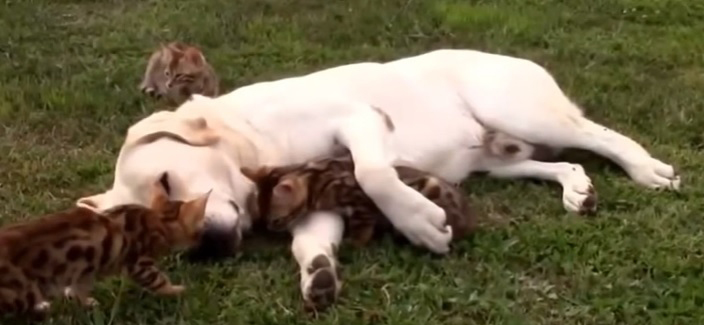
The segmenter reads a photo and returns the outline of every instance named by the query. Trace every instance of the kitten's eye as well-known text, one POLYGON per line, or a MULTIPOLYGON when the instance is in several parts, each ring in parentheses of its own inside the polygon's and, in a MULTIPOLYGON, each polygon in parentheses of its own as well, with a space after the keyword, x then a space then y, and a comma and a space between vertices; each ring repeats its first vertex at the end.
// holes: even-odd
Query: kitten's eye
POLYGON ((165 70, 164 73, 164 74, 166 77, 170 77, 171 74, 169 70, 165 70))

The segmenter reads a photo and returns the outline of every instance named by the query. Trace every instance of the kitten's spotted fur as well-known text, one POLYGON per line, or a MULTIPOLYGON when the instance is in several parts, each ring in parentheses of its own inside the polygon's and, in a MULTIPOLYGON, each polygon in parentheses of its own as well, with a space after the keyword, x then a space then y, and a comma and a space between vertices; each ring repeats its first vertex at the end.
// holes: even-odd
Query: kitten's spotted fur
MULTIPOLYGON (((314 211, 332 211, 340 214, 346 220, 345 235, 357 246, 363 246, 370 240, 376 230, 391 230, 391 225, 373 202, 358 185, 354 173, 354 162, 348 154, 343 156, 321 159, 301 164, 275 167, 262 167, 256 170, 244 167, 241 172, 257 185, 257 189, 249 199, 251 213, 273 231, 280 231, 288 229, 297 221, 314 211)), ((446 211, 448 223, 452 226, 454 238, 458 238, 473 233, 476 228, 476 215, 459 187, 453 185, 437 177, 413 168, 397 165, 396 170, 401 181, 417 190, 446 211)))
POLYGON ((121 205, 99 214, 88 208, 78 207, 32 220, 0 228, 0 314, 10 313, 29 314, 42 318, 49 312, 51 299, 62 295, 75 299, 87 307, 98 303, 90 296, 94 281, 101 277, 123 273, 128 275, 141 286, 159 295, 177 295, 184 290, 184 286, 172 284, 167 276, 156 265, 156 259, 175 249, 191 247, 198 242, 203 224, 206 205, 209 193, 187 202, 169 200, 161 182, 155 182, 153 189, 153 197, 150 208, 139 205, 121 205))
POLYGON ((155 97, 164 97, 174 105, 179 105, 189 98, 193 94, 198 94, 210 97, 216 97, 219 93, 219 79, 214 69, 207 61, 204 55, 197 47, 177 42, 173 42, 162 46, 151 55, 142 81, 139 89, 146 94, 155 97))
MULTIPOLYGON (((354 173, 354 165, 351 155, 316 160, 301 164, 275 167, 262 167, 258 169, 242 168, 242 173, 256 184, 256 190, 248 197, 247 208, 256 224, 262 224, 271 230, 278 231, 289 229, 297 222, 303 220, 309 213, 317 211, 332 211, 341 215, 345 222, 345 236, 356 246, 363 246, 369 241, 376 231, 393 231, 397 238, 401 238, 371 199, 366 195, 357 182, 354 173)), ((448 223, 452 226, 454 239, 472 234, 477 226, 476 216, 459 187, 427 173, 408 167, 397 166, 396 170, 399 175, 400 180, 417 190, 446 211, 448 223)), ((339 294, 341 286, 339 265, 329 256, 320 255, 315 257, 307 271, 312 279, 310 291, 304 298, 304 304, 307 310, 321 310, 332 304, 339 294)))

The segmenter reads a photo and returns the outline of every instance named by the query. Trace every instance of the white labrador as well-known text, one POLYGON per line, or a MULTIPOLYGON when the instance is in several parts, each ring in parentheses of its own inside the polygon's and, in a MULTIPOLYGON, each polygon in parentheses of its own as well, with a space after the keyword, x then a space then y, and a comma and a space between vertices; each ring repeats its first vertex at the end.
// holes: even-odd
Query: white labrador
MULTIPOLYGON (((577 212, 595 209, 596 200, 590 179, 580 165, 563 162, 543 162, 529 159, 499 163, 476 149, 487 126, 525 141, 527 145, 539 144, 555 148, 573 147, 590 150, 619 164, 635 182, 649 188, 678 189, 680 180, 672 166, 652 157, 642 146, 625 136, 585 118, 580 109, 565 96, 551 75, 539 65, 527 60, 469 50, 439 50, 386 63, 358 63, 331 68, 303 76, 258 83, 240 88, 214 99, 197 95, 173 112, 158 112, 131 126, 117 161, 113 186, 107 192, 79 199, 79 205, 100 209, 123 203, 147 203, 149 185, 159 177, 174 199, 184 199, 213 189, 207 208, 208 222, 199 253, 226 256, 232 252, 242 232, 250 228, 250 220, 244 208, 251 184, 239 171, 242 166, 254 167, 264 164, 290 164, 330 154, 343 146, 351 150, 356 166, 355 174, 360 184, 395 226, 413 243, 437 253, 448 253, 452 230, 446 225, 444 211, 398 180, 392 164, 407 164, 436 174, 453 182, 460 182, 472 172, 485 171, 494 176, 508 178, 527 177, 558 181, 563 187, 562 202, 567 210, 577 212)), ((327 281, 334 272, 335 249, 340 242, 343 226, 338 216, 320 212, 293 230, 292 250, 301 270, 301 289, 307 300, 317 301, 336 291, 327 281)))

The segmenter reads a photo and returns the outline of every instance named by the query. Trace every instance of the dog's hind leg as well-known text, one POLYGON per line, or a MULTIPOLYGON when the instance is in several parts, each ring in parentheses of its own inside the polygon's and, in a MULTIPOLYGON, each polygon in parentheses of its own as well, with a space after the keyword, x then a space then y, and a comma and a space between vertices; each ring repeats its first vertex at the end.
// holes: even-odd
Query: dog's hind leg
POLYGON ((462 95, 472 112, 483 124, 529 142, 556 148, 575 148, 589 150, 607 158, 620 165, 634 181, 641 185, 651 188, 679 189, 680 179, 672 166, 652 157, 641 145, 626 136, 586 118, 578 107, 567 98, 549 73, 538 66, 528 64, 517 69, 513 78, 486 85, 476 84, 465 88, 462 95))
POLYGON ((533 132, 519 132, 526 128, 524 123, 517 131, 512 129, 510 123, 504 127, 511 132, 519 131, 517 136, 527 141, 558 148, 575 148, 588 150, 611 160, 623 168, 636 183, 651 188, 679 189, 680 183, 680 178, 675 171, 674 167, 653 157, 639 144, 630 138, 616 131, 580 116, 573 116, 571 120, 565 122, 555 118, 554 124, 549 122, 554 118, 550 116, 544 116, 542 122, 537 125, 533 132))
POLYGON ((590 120, 583 118, 568 139, 565 139, 566 146, 588 150, 592 151, 613 161, 622 167, 635 182, 646 187, 657 189, 662 188, 677 190, 680 185, 680 178, 672 166, 652 157, 642 146, 630 138, 618 132, 590 120))
POLYGON ((566 210, 582 214, 595 212, 597 204, 597 196, 590 179, 586 174, 581 165, 563 162, 544 162, 532 160, 526 160, 508 164, 487 164, 486 170, 492 176, 502 178, 533 178, 547 180, 557 182, 561 184, 563 188, 563 205, 566 210))

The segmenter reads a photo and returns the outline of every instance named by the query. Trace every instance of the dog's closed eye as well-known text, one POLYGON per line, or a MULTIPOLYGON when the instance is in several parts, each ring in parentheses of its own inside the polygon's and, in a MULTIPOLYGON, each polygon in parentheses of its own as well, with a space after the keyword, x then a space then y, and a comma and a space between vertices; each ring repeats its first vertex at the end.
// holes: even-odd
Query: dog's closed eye
POLYGON ((170 185, 168 181, 168 175, 165 171, 159 180, 160 183, 163 187, 167 195, 170 195, 171 193, 171 189, 170 185))
POLYGON ((240 214, 240 208, 233 200, 229 200, 230 205, 232 206, 236 213, 240 214))

